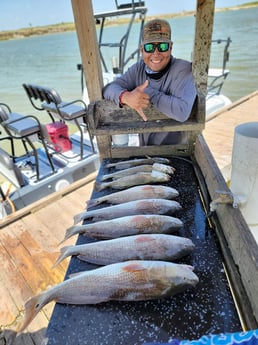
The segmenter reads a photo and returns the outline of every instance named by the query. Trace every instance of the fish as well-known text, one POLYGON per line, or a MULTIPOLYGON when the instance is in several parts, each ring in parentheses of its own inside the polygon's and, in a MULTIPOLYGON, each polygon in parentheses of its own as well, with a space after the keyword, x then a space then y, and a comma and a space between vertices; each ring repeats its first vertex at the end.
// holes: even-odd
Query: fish
POLYGON ((179 192, 175 189, 171 187, 167 186, 159 185, 139 185, 141 186, 136 186, 128 188, 124 190, 116 192, 97 198, 89 200, 86 203, 88 209, 96 206, 102 203, 106 202, 112 204, 119 204, 135 200, 154 198, 173 199, 179 196, 179 192))
POLYGON ((172 175, 175 173, 176 169, 173 167, 169 165, 164 164, 156 162, 156 163, 153 164, 153 169, 167 174, 172 175))
POLYGON ((129 176, 129 175, 141 172, 151 172, 154 170, 162 172, 171 175, 173 175, 175 171, 175 168, 171 167, 171 166, 159 163, 155 163, 152 165, 147 165, 149 164, 141 165, 137 166, 126 169, 116 171, 116 172, 108 174, 105 174, 101 176, 100 181, 104 181, 112 178, 113 179, 121 178, 122 177, 129 176))
POLYGON ((191 253, 195 247, 192 241, 188 238, 171 235, 161 234, 144 234, 142 235, 126 236, 124 237, 108 240, 94 242, 80 245, 68 246, 61 248, 61 253, 54 266, 55 267, 66 258, 70 256, 76 256, 81 260, 98 265, 106 265, 131 260, 152 260, 173 261, 181 258, 191 253))
POLYGON ((152 172, 153 169, 153 165, 149 165, 145 164, 146 165, 141 165, 125 169, 123 169, 116 171, 113 173, 105 174, 101 176, 100 181, 105 181, 109 179, 116 179, 140 172, 152 172))
POLYGON ((148 157, 144 158, 134 159, 129 160, 116 162, 112 163, 108 163, 104 166, 107 168, 114 168, 117 170, 125 169, 140 165, 157 163, 168 164, 170 164, 170 160, 166 158, 160 157, 148 157))
POLYGON ((53 301, 60 303, 71 304, 90 305, 97 304, 109 301, 137 301, 150 300, 170 297, 175 295, 188 289, 193 288, 198 284, 199 280, 198 276, 193 272, 194 268, 190 265, 161 261, 130 260, 122 263, 117 263, 104 266, 75 275, 68 279, 42 292, 38 295, 34 296, 25 303, 25 317, 21 325, 18 330, 18 333, 22 332, 30 323, 44 306, 53 301))
POLYGON ((179 219, 171 216, 163 215, 147 214, 145 215, 140 215, 126 216, 113 219, 109 220, 100 221, 93 223, 82 225, 72 226, 67 229, 65 236, 61 243, 74 235, 81 234, 90 238, 99 239, 111 239, 126 236, 141 234, 146 234, 159 233, 163 234, 172 233, 179 229, 183 227, 183 222, 179 219))
POLYGON ((171 176, 165 173, 159 171, 153 170, 151 171, 153 172, 140 172, 127 176, 122 177, 109 182, 102 182, 96 181, 94 185, 94 189, 97 191, 101 191, 106 188, 112 188, 118 190, 120 190, 128 188, 133 186, 146 184, 157 183, 166 182, 170 181, 171 177, 171 176))
POLYGON ((158 199, 140 199, 142 200, 132 201, 112 206, 104 207, 100 209, 92 210, 87 210, 74 216, 74 225, 80 222, 80 221, 90 219, 94 221, 107 220, 120 217, 132 215, 151 214, 171 214, 174 212, 182 209, 180 203, 174 200, 158 199))

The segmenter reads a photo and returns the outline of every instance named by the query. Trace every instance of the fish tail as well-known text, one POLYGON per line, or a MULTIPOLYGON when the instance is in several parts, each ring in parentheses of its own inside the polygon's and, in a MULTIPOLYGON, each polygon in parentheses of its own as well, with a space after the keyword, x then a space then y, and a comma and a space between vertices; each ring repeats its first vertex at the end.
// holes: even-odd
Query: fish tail
POLYGON ((87 201, 87 208, 91 208, 96 206, 100 204, 101 203, 99 199, 94 199, 87 201))
POLYGON ((20 333, 24 331, 35 317, 44 306, 45 305, 47 304, 47 301, 44 293, 42 293, 37 296, 35 296, 28 300, 25 304, 25 316, 24 320, 22 324, 18 329, 17 333, 20 333))
POLYGON ((83 221, 84 212, 82 213, 80 213, 74 216, 74 224, 72 225, 74 225, 78 224, 82 219, 83 221))
POLYGON ((75 229, 78 227, 76 226, 73 226, 69 227, 66 231, 66 233, 64 238, 60 243, 59 241, 59 245, 60 245, 75 234, 78 232, 75 232, 75 229))
POLYGON ((53 268, 60 264, 61 262, 62 261, 69 256, 69 251, 68 251, 71 246, 66 246, 60 249, 61 254, 60 255, 52 267, 53 268))
POLYGON ((97 191, 103 191, 101 190, 105 189, 105 183, 102 183, 95 181, 94 185, 94 189, 97 191))
POLYGON ((104 175, 101 177, 101 181, 104 181, 110 178, 110 176, 108 175, 104 175))

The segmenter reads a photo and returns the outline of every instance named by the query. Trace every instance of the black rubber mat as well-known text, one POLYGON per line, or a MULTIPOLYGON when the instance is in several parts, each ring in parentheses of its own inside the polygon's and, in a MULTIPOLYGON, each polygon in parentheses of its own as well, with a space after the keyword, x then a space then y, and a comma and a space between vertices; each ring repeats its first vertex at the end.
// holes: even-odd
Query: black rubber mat
MULTIPOLYGON (((176 171, 169 185, 179 191, 180 195, 176 200, 182 205, 182 210, 172 215, 181 219, 185 225, 175 235, 191 238, 195 245, 194 253, 177 262, 193 265, 194 271, 198 276, 200 281, 196 287, 174 296, 170 298, 151 301, 135 302, 110 302, 97 305, 90 305, 80 306, 56 304, 47 331, 47 344, 89 344, 136 345, 154 341, 167 342, 172 339, 197 339, 203 335, 213 333, 236 332, 241 330, 241 326, 224 270, 222 256, 214 229, 210 228, 204 212, 199 191, 199 187, 192 162, 176 157, 171 159, 171 165, 175 167, 176 171)), ((92 269, 96 267, 72 257, 68 270, 67 275, 84 270, 92 269)), ((114 170, 105 169, 106 159, 101 165, 98 177, 114 170)), ((110 189, 100 192, 93 192, 92 198, 98 197, 108 193, 115 192, 110 189)), ((89 239, 79 235, 78 244, 86 243, 89 239)), ((98 207, 104 207, 110 205, 104 204, 98 207)))

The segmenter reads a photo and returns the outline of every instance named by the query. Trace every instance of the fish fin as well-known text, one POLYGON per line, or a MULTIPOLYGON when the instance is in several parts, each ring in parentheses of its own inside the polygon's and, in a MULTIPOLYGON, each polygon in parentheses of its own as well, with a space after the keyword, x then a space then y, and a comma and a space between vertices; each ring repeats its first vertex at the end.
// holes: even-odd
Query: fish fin
POLYGON ((79 272, 71 273, 68 277, 69 279, 80 276, 81 275, 85 273, 85 271, 83 271, 79 272))
POLYGON ((192 271, 194 271, 194 267, 191 265, 186 264, 182 264, 184 267, 192 271))
POLYGON ((138 260, 135 261, 133 260, 129 262, 128 263, 127 265, 123 267, 123 271, 132 272, 138 271, 142 271, 146 270, 147 272, 147 269, 146 268, 142 266, 141 262, 138 260))
POLYGON ((67 253, 69 248, 71 248, 71 246, 66 246, 60 249, 61 254, 60 255, 52 267, 53 268, 57 266, 62 261, 69 256, 69 253, 67 253))
POLYGON ((18 329, 17 333, 20 333, 24 331, 35 317, 39 312, 48 302, 45 298, 45 294, 43 293, 33 297, 26 302, 25 305, 25 316, 24 320, 22 324, 18 329))

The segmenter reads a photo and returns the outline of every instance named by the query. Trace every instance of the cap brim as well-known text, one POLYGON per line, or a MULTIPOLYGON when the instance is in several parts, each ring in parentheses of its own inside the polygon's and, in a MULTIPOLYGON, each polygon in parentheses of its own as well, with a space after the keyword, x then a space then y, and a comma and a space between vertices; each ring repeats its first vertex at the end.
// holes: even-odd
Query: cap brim
POLYGON ((158 38, 152 38, 150 39, 145 39, 143 42, 142 40, 142 44, 150 43, 163 42, 165 43, 166 42, 170 43, 171 41, 170 39, 158 38))

